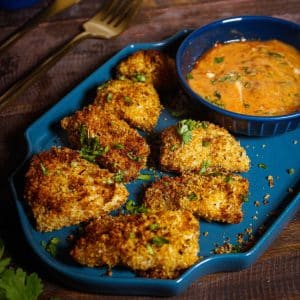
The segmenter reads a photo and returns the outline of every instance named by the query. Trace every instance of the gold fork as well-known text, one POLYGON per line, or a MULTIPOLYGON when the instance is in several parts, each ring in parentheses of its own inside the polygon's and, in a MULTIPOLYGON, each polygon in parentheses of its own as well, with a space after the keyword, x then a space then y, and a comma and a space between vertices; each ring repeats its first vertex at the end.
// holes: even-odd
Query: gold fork
POLYGON ((86 22, 83 25, 83 31, 72 39, 64 46, 43 62, 35 69, 24 78, 14 83, 0 98, 0 110, 9 102, 17 97, 46 71, 52 67, 65 53, 76 45, 81 41, 88 38, 102 38, 107 39, 112 38, 120 34, 125 30, 142 3, 142 0, 114 0, 110 1, 108 0, 105 5, 101 8, 99 12, 86 22))
POLYGON ((76 4, 81 0, 54 0, 47 8, 24 24, 21 29, 17 29, 19 30, 6 39, 0 46, 0 52, 4 51, 5 50, 14 43, 26 33, 30 30, 36 25, 43 20, 56 14, 59 13, 75 4, 76 4))

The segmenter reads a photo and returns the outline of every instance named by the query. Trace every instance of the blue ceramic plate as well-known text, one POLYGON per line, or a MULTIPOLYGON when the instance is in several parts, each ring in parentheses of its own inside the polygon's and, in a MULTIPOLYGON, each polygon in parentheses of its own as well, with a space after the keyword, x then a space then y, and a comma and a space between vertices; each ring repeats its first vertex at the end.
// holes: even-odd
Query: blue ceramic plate
MULTIPOLYGON (((28 153, 24 162, 10 178, 10 183, 23 229, 26 237, 33 250, 47 268, 64 283, 75 288, 91 292, 130 295, 152 295, 169 296, 183 292, 193 281, 204 275, 221 271, 232 271, 245 268, 254 263, 267 248, 299 208, 300 148, 300 129, 278 136, 266 138, 254 138, 244 137, 240 138, 241 144, 245 147, 252 162, 251 170, 243 176, 248 178, 251 184, 249 201, 243 204, 244 216, 242 224, 230 225, 201 221, 200 246, 201 261, 189 269, 178 278, 174 280, 146 279, 135 275, 132 271, 124 268, 114 268, 111 276, 106 275, 106 268, 93 268, 83 267, 73 262, 68 253, 69 246, 67 237, 76 230, 76 226, 49 233, 41 233, 36 231, 31 220, 27 214, 23 198, 24 176, 28 165, 28 161, 33 154, 49 148, 54 145, 62 145, 61 134, 59 127, 59 122, 63 117, 72 113, 93 99, 91 93, 95 93, 96 87, 113 76, 114 67, 124 58, 137 50, 150 48, 166 51, 174 56, 180 43, 190 31, 185 30, 166 40, 156 43, 135 44, 127 46, 94 72, 26 130, 26 137, 28 145, 28 153), (237 244, 237 234, 243 234, 245 242, 250 238, 251 242, 244 253, 214 254, 214 249, 225 242, 237 244), (43 248, 42 243, 48 241, 57 236, 60 240, 57 257, 53 257, 43 248), (271 174, 274 179, 274 188, 270 187, 267 178, 271 174)), ((156 129, 157 133, 178 121, 169 110, 163 110, 156 129)), ((130 194, 129 199, 136 199, 143 185, 149 185, 152 181, 141 181, 137 180, 127 185, 130 194)), ((154 171, 144 170, 141 172, 153 174, 154 171)))

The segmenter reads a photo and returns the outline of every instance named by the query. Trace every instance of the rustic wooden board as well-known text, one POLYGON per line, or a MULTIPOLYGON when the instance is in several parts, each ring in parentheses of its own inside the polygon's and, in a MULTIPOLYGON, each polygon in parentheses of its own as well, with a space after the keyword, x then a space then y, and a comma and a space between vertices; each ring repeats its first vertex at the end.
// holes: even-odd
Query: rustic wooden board
MULTIPOLYGON (((58 284, 54 278, 49 278, 47 273, 34 265, 39 264, 24 241, 6 184, 8 175, 20 163, 26 151, 23 136, 25 128, 65 95, 73 87, 111 56, 126 45, 133 42, 158 41, 184 28, 196 28, 216 19, 238 15, 269 15, 300 23, 300 2, 296 0, 283 1, 257 0, 217 0, 213 1, 159 0, 145 1, 142 8, 130 27, 123 35, 111 40, 86 40, 76 47, 21 96, 0 112, 0 179, 0 234, 5 238, 10 253, 18 265, 29 271, 37 271, 44 281, 44 292, 41 299, 49 299, 52 295, 64 299, 125 299, 125 297, 93 295, 70 290, 58 284)), ((194 283, 183 295, 176 297, 178 299, 300 299, 300 293, 300 214, 299 212, 269 249, 256 264, 246 270, 232 273, 223 273, 206 276, 194 283)), ((95 13, 103 1, 82 0, 80 4, 42 23, 0 56, 0 93, 4 92, 13 82, 20 78, 57 48, 80 32, 81 24, 95 13)), ((50 1, 46 0, 30 8, 15 12, 0 11, 0 41, 45 7, 50 1)), ((130 297, 130 299, 153 299, 149 297, 130 297)))

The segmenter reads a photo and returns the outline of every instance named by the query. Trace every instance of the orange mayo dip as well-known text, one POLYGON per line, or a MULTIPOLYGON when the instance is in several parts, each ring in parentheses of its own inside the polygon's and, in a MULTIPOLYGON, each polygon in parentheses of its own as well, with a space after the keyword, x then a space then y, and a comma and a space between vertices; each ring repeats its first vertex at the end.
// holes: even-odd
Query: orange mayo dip
POLYGON ((200 58, 196 63, 192 71, 187 76, 188 82, 192 90, 208 101, 227 110, 242 114, 261 116, 270 116, 283 115, 300 111, 300 51, 293 47, 277 40, 264 41, 255 41, 235 42, 224 44, 217 44, 200 58))

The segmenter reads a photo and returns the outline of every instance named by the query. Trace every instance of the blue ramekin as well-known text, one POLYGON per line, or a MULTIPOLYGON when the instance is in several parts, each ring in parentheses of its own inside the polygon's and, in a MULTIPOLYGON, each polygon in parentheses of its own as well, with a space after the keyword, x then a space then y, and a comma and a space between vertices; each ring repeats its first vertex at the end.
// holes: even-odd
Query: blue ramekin
POLYGON ((300 122, 300 112, 287 115, 277 116, 251 116, 235 113, 221 108, 212 104, 201 97, 190 88, 186 78, 187 74, 191 71, 195 63, 204 52, 213 47, 215 43, 220 43, 233 41, 237 41, 242 39, 251 40, 265 40, 276 39, 300 49, 300 25, 292 22, 276 18, 264 16, 238 16, 214 22, 193 31, 181 44, 177 52, 176 59, 176 65, 179 81, 192 100, 195 106, 205 113, 205 118, 224 127, 233 133, 251 136, 270 136, 284 133, 296 129, 300 122))

